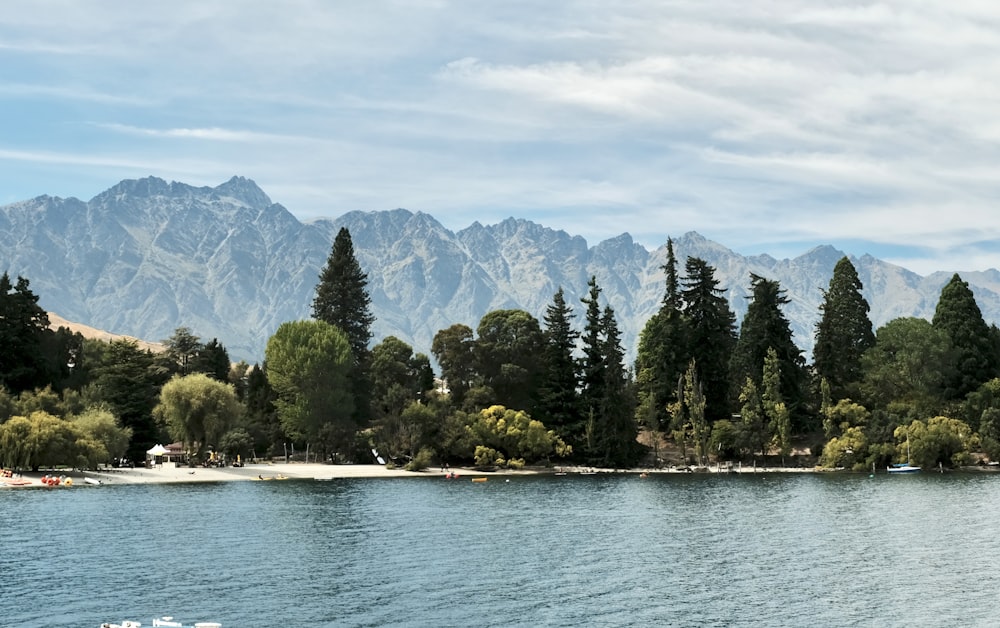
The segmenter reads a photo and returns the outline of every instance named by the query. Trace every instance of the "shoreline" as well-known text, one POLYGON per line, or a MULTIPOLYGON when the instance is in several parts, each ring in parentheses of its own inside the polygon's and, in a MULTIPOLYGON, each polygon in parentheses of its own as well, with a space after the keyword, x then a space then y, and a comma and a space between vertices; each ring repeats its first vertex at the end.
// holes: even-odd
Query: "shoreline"
MULTIPOLYGON (((18 474, 13 478, 0 478, 0 488, 68 488, 82 486, 94 486, 85 479, 97 480, 102 485, 164 484, 275 480, 317 480, 439 477, 444 478, 455 473, 455 479, 546 475, 559 476, 592 475, 637 475, 641 477, 672 474, 692 475, 802 473, 850 473, 865 474, 871 472, 855 472, 842 469, 825 469, 817 467, 691 467, 614 469, 574 466, 532 467, 516 470, 485 471, 468 468, 458 468, 447 471, 434 467, 421 471, 409 471, 402 469, 389 469, 382 465, 359 464, 338 465, 314 463, 278 462, 273 463, 252 463, 242 467, 206 468, 177 467, 170 463, 158 466, 85 471, 60 469, 18 474), (59 476, 73 480, 72 485, 47 486, 41 479, 45 476, 59 476)), ((995 467, 962 467, 947 472, 997 472, 995 467)), ((925 473, 939 473, 935 468, 925 473)))

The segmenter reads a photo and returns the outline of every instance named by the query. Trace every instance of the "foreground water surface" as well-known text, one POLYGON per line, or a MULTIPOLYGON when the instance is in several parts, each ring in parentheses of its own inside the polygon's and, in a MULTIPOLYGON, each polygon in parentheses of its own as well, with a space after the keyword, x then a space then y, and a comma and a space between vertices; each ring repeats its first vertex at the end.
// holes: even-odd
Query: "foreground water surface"
POLYGON ((983 626, 999 624, 1000 474, 894 475, 743 474, 727 476, 663 475, 643 479, 634 475, 492 478, 482 483, 434 478, 83 487, 0 490, 0 626, 58 626, 96 628, 101 622, 171 615, 186 621, 220 621, 225 628, 268 626, 983 626))

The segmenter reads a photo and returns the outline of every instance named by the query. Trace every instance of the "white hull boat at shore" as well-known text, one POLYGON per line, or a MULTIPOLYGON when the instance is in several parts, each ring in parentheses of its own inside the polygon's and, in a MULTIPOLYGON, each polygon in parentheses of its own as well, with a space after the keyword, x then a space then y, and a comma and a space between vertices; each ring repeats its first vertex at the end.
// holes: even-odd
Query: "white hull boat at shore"
POLYGON ((920 472, 921 467, 912 465, 908 463, 904 463, 902 464, 896 464, 892 465, 887 468, 888 473, 893 474, 911 474, 920 472))

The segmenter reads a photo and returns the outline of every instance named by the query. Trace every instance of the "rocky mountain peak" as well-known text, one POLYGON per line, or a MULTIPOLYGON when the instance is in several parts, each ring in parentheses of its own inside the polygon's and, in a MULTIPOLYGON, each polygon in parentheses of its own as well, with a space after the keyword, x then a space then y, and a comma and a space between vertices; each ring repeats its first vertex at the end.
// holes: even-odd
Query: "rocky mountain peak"
MULTIPOLYGON (((474 328, 488 310, 522 308, 541 320, 557 288, 564 288, 566 302, 578 310, 590 276, 596 276, 606 302, 616 310, 627 354, 633 358, 640 330, 659 306, 662 297, 665 245, 650 253, 627 233, 591 246, 582 238, 523 219, 511 218, 489 226, 476 222, 454 233, 428 214, 406 210, 354 212, 305 224, 270 199, 252 180, 237 176, 216 187, 196 187, 151 177, 123 181, 86 202, 45 197, 0 207, 0 268, 28 278, 43 307, 74 321, 121 334, 154 340, 167 337, 183 325, 207 341, 217 337, 235 359, 260 362, 266 341, 282 322, 309 317, 315 284, 340 227, 350 229, 357 256, 367 274, 375 319, 373 343, 392 334, 427 354, 435 333, 458 322, 474 328)), ((780 282, 791 302, 785 311, 801 348, 810 351, 823 292, 842 253, 831 246, 818 247, 794 259, 777 260, 767 255, 745 257, 693 231, 673 240, 681 274, 687 257, 698 256, 716 268, 716 277, 740 321, 743 317, 751 272, 780 282)), ((931 317, 942 287, 954 271, 924 277, 866 255, 855 260, 876 327, 898 316, 931 317)), ((960 273, 971 285, 987 322, 1000 322, 1000 272, 960 273)))

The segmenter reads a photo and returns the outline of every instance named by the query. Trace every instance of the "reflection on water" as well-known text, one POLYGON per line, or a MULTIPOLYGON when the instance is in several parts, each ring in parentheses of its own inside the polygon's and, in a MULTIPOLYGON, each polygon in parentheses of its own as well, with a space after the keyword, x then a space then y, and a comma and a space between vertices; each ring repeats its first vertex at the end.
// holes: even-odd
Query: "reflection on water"
POLYGON ((93 626, 128 618, 146 621, 166 613, 190 621, 218 620, 225 626, 413 626, 858 625, 989 625, 998 591, 994 569, 1000 560, 1000 541, 995 533, 1000 476, 963 474, 907 476, 746 474, 726 476, 590 476, 493 478, 483 484, 437 478, 418 479, 81 487, 70 490, 7 490, 0 492, 0 571, 5 581, 0 624, 14 626, 93 626))

